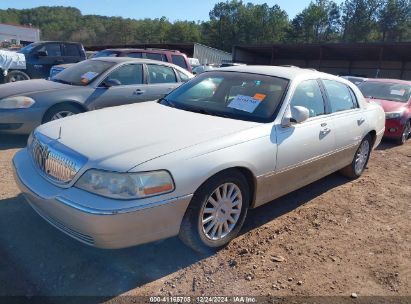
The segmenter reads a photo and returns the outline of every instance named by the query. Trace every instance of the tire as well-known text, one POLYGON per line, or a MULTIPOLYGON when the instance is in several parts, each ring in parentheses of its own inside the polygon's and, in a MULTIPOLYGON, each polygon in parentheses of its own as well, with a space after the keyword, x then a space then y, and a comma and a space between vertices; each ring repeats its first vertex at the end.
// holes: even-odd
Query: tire
POLYGON ((16 70, 8 73, 7 76, 4 77, 4 82, 7 83, 21 81, 26 80, 30 80, 30 77, 25 72, 16 70))
POLYGON ((340 173, 345 176, 352 179, 356 179, 360 177, 367 166, 370 155, 372 148, 372 140, 370 135, 367 135, 361 142, 358 148, 355 153, 353 160, 351 164, 340 170, 340 173))
POLYGON ((180 228, 179 236, 183 243, 198 252, 206 254, 215 252, 223 248, 233 239, 237 236, 245 220, 250 203, 250 190, 249 185, 245 177, 236 169, 225 171, 214 176, 204 183, 195 193, 182 221, 180 228), (214 207, 210 199, 224 204, 214 207), (218 200, 218 192, 222 198, 226 197, 226 200, 218 200), (203 224, 203 219, 214 218, 212 219, 203 224), (212 239, 213 230, 215 232, 214 239, 212 239), (230 201, 229 196, 235 198, 230 201), (215 213, 210 212, 214 208, 215 213), (220 222, 214 220, 219 218, 220 222), (226 194, 224 197, 224 190, 226 194))
POLYGON ((55 120, 67 117, 73 115, 78 114, 83 112, 80 108, 70 104, 60 104, 53 106, 45 113, 42 123, 46 123, 55 120))
POLYGON ((405 125, 403 131, 402 135, 401 137, 397 139, 397 144, 401 145, 405 144, 408 139, 409 136, 411 132, 411 125, 410 120, 408 120, 405 125))

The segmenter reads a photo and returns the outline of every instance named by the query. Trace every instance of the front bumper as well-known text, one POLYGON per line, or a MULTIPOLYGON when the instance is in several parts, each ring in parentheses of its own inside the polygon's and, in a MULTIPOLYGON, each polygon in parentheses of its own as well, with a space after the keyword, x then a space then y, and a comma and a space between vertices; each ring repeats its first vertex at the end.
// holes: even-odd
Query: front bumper
POLYGON ((99 209, 88 207, 85 203, 92 200, 94 205, 98 204, 101 199, 101 206, 107 207, 107 202, 111 201, 113 206, 119 205, 119 201, 106 199, 75 188, 63 189, 52 184, 38 174, 37 170, 34 166, 26 149, 23 149, 16 154, 13 160, 15 177, 17 183, 25 198, 35 211, 51 224, 63 232, 85 244, 101 248, 123 248, 167 238, 178 234, 181 222, 192 195, 155 201, 145 204, 141 202, 145 200, 136 200, 136 206, 123 209, 99 209))
POLYGON ((30 134, 35 128, 41 124, 45 110, 44 108, 36 108, 18 109, 0 109, 0 133, 11 134, 30 134))
POLYGON ((402 119, 386 119, 384 137, 391 138, 399 138, 401 137, 404 130, 404 128, 406 120, 403 121, 402 119))

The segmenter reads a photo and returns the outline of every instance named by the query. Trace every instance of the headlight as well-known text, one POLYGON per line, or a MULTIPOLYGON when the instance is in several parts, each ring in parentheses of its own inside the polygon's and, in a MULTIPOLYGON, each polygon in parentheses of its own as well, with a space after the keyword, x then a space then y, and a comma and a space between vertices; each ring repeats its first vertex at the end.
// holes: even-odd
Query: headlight
POLYGON ((23 96, 15 96, 13 97, 5 98, 0 100, 0 109, 15 109, 28 108, 32 106, 35 102, 35 100, 29 97, 23 96))
POLYGON ((386 119, 391 119, 400 118, 402 116, 403 112, 404 111, 398 111, 396 112, 387 112, 385 113, 386 119))
POLYGON ((136 173, 119 173, 96 170, 92 169, 85 172, 76 183, 76 187, 98 195, 115 199, 136 199, 168 193, 174 190, 174 184, 171 176, 166 170, 136 173))

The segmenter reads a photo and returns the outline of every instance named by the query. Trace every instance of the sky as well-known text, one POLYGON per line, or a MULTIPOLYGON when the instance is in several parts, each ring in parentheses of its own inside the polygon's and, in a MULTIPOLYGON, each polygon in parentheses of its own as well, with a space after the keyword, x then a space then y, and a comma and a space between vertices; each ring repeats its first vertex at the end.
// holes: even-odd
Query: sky
MULTIPOLYGON (((96 0, 0 0, 0 9, 14 8, 18 9, 31 8, 39 6, 70 6, 78 8, 84 14, 94 14, 106 16, 118 16, 126 18, 140 19, 145 18, 160 18, 163 16, 167 17, 170 21, 181 20, 203 21, 209 19, 209 11, 213 8, 216 3, 221 2, 226 0, 96 0)), ((266 3, 270 6, 277 4, 288 13, 290 19, 292 18, 306 7, 312 0, 244 0, 243 2, 251 2, 255 4, 259 4, 266 3)), ((343 0, 337 0, 340 4, 343 0)))

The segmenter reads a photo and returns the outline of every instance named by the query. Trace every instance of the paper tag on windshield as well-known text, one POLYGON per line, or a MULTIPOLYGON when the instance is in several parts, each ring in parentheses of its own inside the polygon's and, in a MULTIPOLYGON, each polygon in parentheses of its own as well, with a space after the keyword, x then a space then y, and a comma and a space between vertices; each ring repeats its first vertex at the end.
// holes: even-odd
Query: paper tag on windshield
POLYGON ((404 96, 405 92, 405 90, 403 89, 399 90, 391 90, 390 94, 391 92, 391 96, 392 95, 404 96))
POLYGON ((241 95, 237 95, 230 103, 227 107, 232 108, 239 110, 244 111, 251 113, 253 113, 258 106, 261 102, 261 100, 257 99, 254 97, 241 95))
POLYGON ((87 81, 90 81, 95 78, 98 74, 98 73, 90 71, 91 72, 88 72, 82 75, 81 77, 82 81, 83 79, 87 81))

